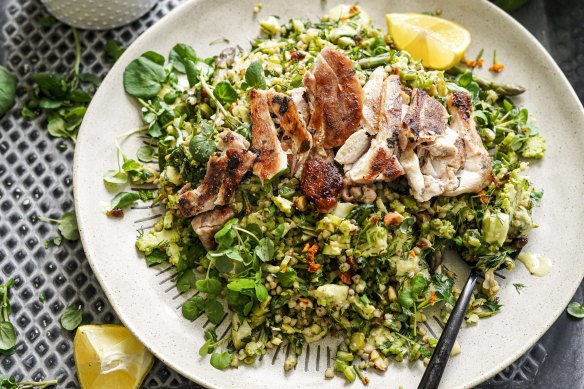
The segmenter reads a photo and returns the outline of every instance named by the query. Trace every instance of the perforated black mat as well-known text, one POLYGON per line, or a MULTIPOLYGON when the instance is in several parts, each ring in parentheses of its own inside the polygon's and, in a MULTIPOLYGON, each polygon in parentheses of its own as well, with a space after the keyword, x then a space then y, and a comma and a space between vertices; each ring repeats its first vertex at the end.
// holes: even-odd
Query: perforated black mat
MULTIPOLYGON (((114 323, 118 321, 85 259, 80 243, 65 242, 59 247, 44 248, 44 241, 56 235, 56 227, 37 221, 40 215, 55 216, 72 209, 72 173, 73 145, 66 141, 49 137, 42 118, 32 122, 20 117, 17 109, 13 109, 0 123, 0 282, 12 277, 16 281, 11 297, 13 308, 12 318, 19 334, 15 355, 0 357, 0 373, 13 375, 18 379, 59 379, 59 387, 78 388, 72 355, 72 334, 61 329, 58 319, 63 308, 74 302, 83 303, 86 323, 114 323), (38 301, 42 292, 45 302, 38 301)), ((46 70, 64 73, 70 69, 74 60, 73 38, 70 28, 59 23, 49 28, 40 26, 38 19, 48 14, 38 0, 0 0, 0 63, 18 75, 22 86, 29 73, 46 70)), ((563 315, 549 332, 525 355, 496 377, 480 387, 487 388, 525 388, 530 387, 584 388, 584 373, 581 368, 584 363, 584 323, 571 320, 563 315)), ((584 97, 584 4, 579 0, 559 0, 554 1, 532 0, 530 4, 514 15, 525 25, 552 51, 580 95, 584 97)), ((110 67, 104 51, 105 41, 115 39, 127 45, 183 0, 161 0, 147 15, 125 27, 105 32, 80 31, 82 46, 82 71, 95 73, 103 77, 110 67)), ((144 383, 144 388, 194 388, 198 387, 157 361, 144 383)), ((582 301, 584 293, 582 286, 576 299, 582 301)), ((17 106, 21 105, 26 96, 18 96, 17 106)))

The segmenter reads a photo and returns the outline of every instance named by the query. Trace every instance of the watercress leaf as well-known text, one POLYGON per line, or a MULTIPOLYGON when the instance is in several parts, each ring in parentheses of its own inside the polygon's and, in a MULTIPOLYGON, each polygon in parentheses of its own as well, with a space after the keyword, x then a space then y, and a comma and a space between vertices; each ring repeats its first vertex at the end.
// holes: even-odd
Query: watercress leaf
POLYGON ((260 61, 256 60, 250 64, 246 71, 245 78, 246 82, 249 87, 260 89, 266 89, 266 82, 262 65, 260 61))
POLYGON ((162 134, 162 130, 158 122, 153 122, 149 127, 147 131, 150 136, 154 138, 159 138, 162 134))
POLYGON ((164 56, 156 52, 152 51, 148 51, 144 53, 143 52, 142 57, 146 58, 159 65, 164 66, 165 62, 165 60, 164 56))
POLYGON ((6 321, 0 321, 0 350, 5 351, 11 350, 15 346, 16 342, 16 334, 15 330, 13 326, 10 322, 6 321))
POLYGON ((127 183, 128 179, 128 175, 125 172, 111 169, 113 170, 107 170, 104 175, 103 178, 104 182, 108 184, 118 185, 127 183))
POLYGON ((189 144, 189 150, 191 155, 194 160, 202 164, 206 163, 209 159, 212 154, 216 151, 216 144, 213 140, 202 134, 198 134, 193 136, 189 144))
POLYGON ((232 228, 240 219, 234 218, 226 222, 220 230, 215 233, 214 238, 220 247, 230 247, 235 237, 232 228))
POLYGON ((414 301, 411 288, 402 287, 399 291, 398 296, 398 300, 400 304, 401 305, 408 308, 412 307, 414 305, 414 301))
POLYGON ((44 97, 38 100, 38 104, 39 108, 46 109, 57 109, 63 106, 63 102, 58 100, 54 100, 49 98, 44 97))
POLYGON ((151 162, 155 159, 154 155, 155 151, 153 147, 151 146, 143 146, 138 149, 137 154, 137 158, 141 161, 145 163, 151 162))
POLYGON ((139 194, 135 192, 120 192, 114 196, 114 197, 111 201, 111 209, 120 209, 125 208, 131 205, 139 199, 139 194))
POLYGON ((145 57, 139 57, 130 62, 123 72, 123 82, 125 90, 127 93, 133 96, 143 98, 147 98, 155 96, 161 89, 166 76, 163 66, 145 57))
POLYGON ((222 353, 213 353, 211 356, 210 361, 211 365, 217 369, 222 370, 223 370, 230 366, 232 358, 232 354, 226 351, 222 353))
POLYGON ((423 292, 428 285, 430 281, 430 280, 426 278, 423 274, 418 274, 412 279, 412 283, 411 287, 412 291, 412 295, 414 298, 418 296, 421 292, 423 292))
POLYGON ((579 303, 574 301, 569 304, 567 308, 567 312, 572 316, 576 318, 580 319, 584 318, 584 307, 583 305, 579 303))
POLYGON ((251 301, 244 305, 243 310, 242 312, 244 316, 248 316, 251 311, 251 310, 253 306, 253 302, 251 301))
POLYGON ((170 62, 171 62, 176 70, 182 73, 185 73, 185 64, 186 60, 190 60, 192 63, 197 62, 198 58, 196 52, 190 45, 179 43, 174 46, 170 52, 169 57, 170 62))
MULTIPOLYGON (((254 223, 250 223, 245 226, 245 229, 254 235, 258 240, 262 238, 263 234, 263 233, 260 226, 258 224, 254 223)), ((252 238, 252 241, 255 242, 255 239, 252 238)))
POLYGON ((458 80, 458 84, 463 87, 467 87, 470 83, 472 80, 472 76, 473 76, 472 72, 469 71, 459 76, 458 80))
POLYGON ((227 286, 228 289, 234 291, 240 291, 244 289, 253 289, 255 286, 255 281, 251 279, 236 279, 238 280, 231 281, 227 286))
POLYGON ((72 331, 76 329, 82 322, 83 318, 83 312, 81 308, 77 305, 72 304, 65 309, 61 315, 60 320, 61 325, 65 330, 72 331))
POLYGON ((92 95, 83 89, 77 88, 73 90, 71 90, 68 94, 67 99, 73 102, 82 103, 87 103, 91 101, 92 97, 92 95))
POLYGON ((101 84, 101 80, 96 74, 88 73, 80 73, 79 76, 79 80, 82 82, 86 82, 92 84, 97 87, 101 84))
POLYGON ((259 242, 255 249, 256 255, 264 262, 268 262, 274 257, 275 251, 274 243, 269 237, 263 237, 259 242))
POLYGON ((214 351, 214 347, 212 346, 213 342, 210 340, 206 340, 206 341, 201 347, 199 350, 199 354, 202 358, 203 357, 214 351))
POLYGON ((127 172, 135 171, 140 169, 142 166, 142 164, 136 161, 131 159, 126 159, 128 160, 125 160, 122 166, 122 169, 127 172))
POLYGON ((54 117, 50 119, 49 119, 47 127, 49 134, 55 137, 68 137, 68 135, 65 129, 65 121, 60 117, 54 117))
POLYGON ((217 325, 221 322, 224 316, 224 309, 222 305, 218 301, 214 300, 209 300, 205 305, 204 309, 207 316, 210 322, 217 325))
POLYGON ((29 80, 37 85, 42 95, 46 97, 52 98, 56 100, 59 100, 65 97, 67 92, 67 84, 65 80, 62 75, 56 74, 52 74, 44 72, 32 74, 29 80))
POLYGON ((151 253, 145 256, 148 266, 152 266, 153 265, 162 263, 167 261, 168 259, 168 255, 163 251, 159 249, 154 249, 151 253))
POLYGON ((184 67, 188 82, 190 87, 192 87, 196 85, 199 81, 200 69, 197 69, 196 65, 195 64, 192 60, 186 59, 183 66, 184 67))
POLYGON ((291 268, 287 268, 289 269, 285 272, 280 272, 275 274, 281 284, 285 287, 290 287, 292 286, 294 282, 298 280, 297 274, 295 270, 291 268))
POLYGON ((233 87, 228 81, 220 81, 215 87, 213 94, 222 104, 226 104, 231 103, 236 101, 238 97, 237 91, 233 87))
POLYGON ((267 288, 262 283, 258 283, 256 284, 255 285, 255 293, 258 300, 258 301, 263 302, 269 298, 267 297, 269 297, 267 288))
POLYGON ((17 83, 16 77, 9 72, 6 68, 0 66, 0 117, 4 116, 13 105, 15 100, 17 83))
POLYGON ((183 303, 182 308, 182 313, 185 318, 189 320, 195 320, 199 315, 204 308, 205 303, 203 298, 200 296, 193 296, 188 300, 183 303))
POLYGON ((238 262, 243 262, 244 260, 241 254, 238 250, 230 249, 229 249, 225 251, 225 256, 227 256, 229 258, 238 262))
POLYGON ((216 296, 221 292, 222 288, 222 284, 220 280, 213 278, 201 280, 196 281, 195 285, 198 290, 211 296, 216 296))
POLYGON ((66 212, 61 216, 59 221, 58 228, 61 234, 65 239, 73 241, 78 240, 80 238, 77 224, 76 215, 74 211, 66 212))
POLYGON ((190 270, 187 270, 178 277, 176 283, 177 290, 180 292, 184 292, 196 286, 196 281, 197 283, 196 277, 193 271, 189 269, 190 270))
POLYGON ((220 256, 222 257, 217 257, 215 260, 215 268, 221 273, 226 273, 230 272, 233 268, 233 263, 231 259, 226 256, 220 256))
POLYGON ((105 45, 105 50, 111 62, 116 62, 126 49, 122 47, 120 43, 114 40, 108 40, 105 45))

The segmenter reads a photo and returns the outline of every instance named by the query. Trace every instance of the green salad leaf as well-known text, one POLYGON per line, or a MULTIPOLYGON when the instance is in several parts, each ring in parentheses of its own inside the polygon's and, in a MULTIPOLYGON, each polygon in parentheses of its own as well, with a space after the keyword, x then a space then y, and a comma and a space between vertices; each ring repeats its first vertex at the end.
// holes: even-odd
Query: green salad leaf
POLYGON ((132 61, 125 69, 123 75, 123 82, 125 90, 130 95, 141 98, 150 98, 156 95, 162 88, 162 84, 166 78, 166 74, 162 65, 152 60, 152 55, 145 53, 148 57, 142 56, 132 61))
POLYGON ((60 321, 61 325, 65 330, 72 331, 76 329, 83 321, 83 311, 80 306, 76 304, 72 304, 66 308, 63 312, 60 317, 60 321))
POLYGON ((15 76, 10 73, 7 69, 0 65, 0 117, 4 116, 12 106, 14 103, 16 92, 17 81, 15 76))

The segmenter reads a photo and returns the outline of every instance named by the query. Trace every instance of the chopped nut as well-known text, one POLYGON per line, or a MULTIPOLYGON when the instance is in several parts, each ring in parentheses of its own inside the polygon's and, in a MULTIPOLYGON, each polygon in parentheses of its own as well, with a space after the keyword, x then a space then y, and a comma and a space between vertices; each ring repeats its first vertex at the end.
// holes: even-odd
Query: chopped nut
POLYGON ((404 218, 402 215, 396 212, 390 212, 385 215, 383 221, 386 226, 393 226, 401 224, 403 222, 404 218))

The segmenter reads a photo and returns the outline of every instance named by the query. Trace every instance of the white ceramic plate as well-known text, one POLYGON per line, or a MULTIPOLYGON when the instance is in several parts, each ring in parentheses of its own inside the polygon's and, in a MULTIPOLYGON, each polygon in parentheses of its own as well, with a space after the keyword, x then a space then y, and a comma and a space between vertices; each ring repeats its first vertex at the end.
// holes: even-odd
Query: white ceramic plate
MULTIPOLYGON (((134 248, 136 228, 153 224, 157 209, 134 209, 121 220, 108 219, 103 215, 100 203, 113 197, 102 184, 102 174, 115 165, 114 137, 140 125, 138 109, 122 88, 122 74, 125 66, 144 51, 153 50, 166 54, 176 42, 190 43, 203 56, 215 54, 223 47, 211 43, 221 37, 243 46, 258 33, 257 20, 251 12, 258 0, 193 0, 178 8, 146 32, 129 47, 110 72, 94 97, 81 128, 75 154, 74 176, 76 208, 82 241, 90 264, 121 320, 157 357, 190 379, 210 387, 232 388, 344 386, 342 378, 325 382, 323 372, 330 362, 327 357, 335 351, 335 341, 310 345, 310 350, 301 356, 296 370, 287 374, 283 373, 284 349, 266 356, 253 367, 243 367, 222 372, 211 367, 207 359, 201 359, 196 352, 203 342, 204 318, 192 323, 182 318, 179 307, 186 296, 180 296, 170 281, 172 270, 146 268, 144 260, 134 248)), ((361 0, 360 4, 383 29, 386 12, 420 12, 442 9, 444 17, 459 22, 472 32, 473 42, 469 52, 472 57, 483 47, 487 58, 497 49, 499 60, 507 66, 498 77, 527 86, 528 90, 519 100, 538 121, 543 133, 547 138, 549 149, 543 161, 534 165, 530 171, 533 181, 545 189, 543 205, 534 213, 541 227, 532 232, 527 250, 545 254, 554 261, 552 271, 543 278, 531 277, 520 262, 512 273, 502 272, 500 300, 504 306, 501 313, 480 322, 476 327, 463 329, 458 339, 464 352, 450 361, 442 382, 445 388, 471 387, 487 379, 511 363, 529 348, 550 326, 564 309, 583 277, 584 271, 580 255, 584 250, 584 242, 581 238, 581 222, 584 218, 583 140, 584 112, 575 94, 553 59, 523 27, 486 1, 450 0, 361 0), (527 287, 519 296, 512 283, 524 283, 527 287)), ((286 20, 292 17, 316 18, 340 1, 266 1, 259 18, 277 14, 286 20)), ((423 372, 421 363, 390 363, 389 371, 382 375, 371 373, 371 387, 416 387, 423 372)), ((128 140, 123 148, 130 150, 137 145, 128 140)), ((217 333, 222 333, 230 320, 225 320, 217 333)), ((430 326, 439 333, 435 320, 429 320, 430 326)), ((460 278, 467 272, 460 270, 460 278)))

